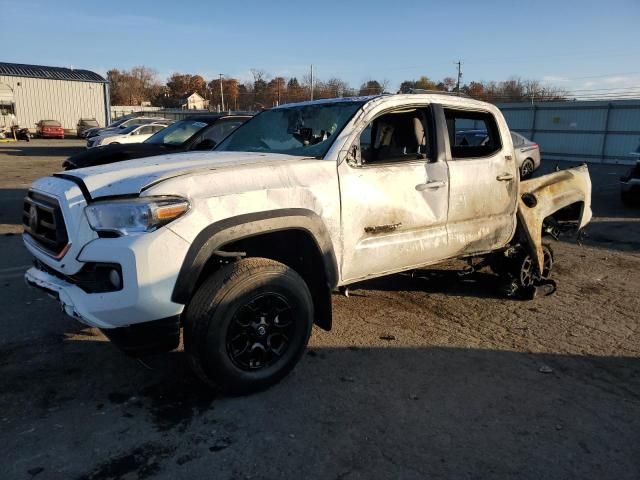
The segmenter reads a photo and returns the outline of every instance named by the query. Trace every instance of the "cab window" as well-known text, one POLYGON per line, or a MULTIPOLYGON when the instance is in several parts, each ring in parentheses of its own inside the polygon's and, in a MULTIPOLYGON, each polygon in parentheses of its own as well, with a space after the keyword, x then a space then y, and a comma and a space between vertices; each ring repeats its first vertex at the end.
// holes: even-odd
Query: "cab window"
POLYGON ((426 108, 409 108, 391 112, 380 116, 373 120, 362 132, 359 139, 362 163, 367 164, 404 162, 432 158, 433 134, 430 111, 426 108))
POLYGON ((491 156, 500 150, 502 146, 497 123, 493 115, 488 112, 450 109, 444 109, 452 158, 457 159, 477 158, 491 156))

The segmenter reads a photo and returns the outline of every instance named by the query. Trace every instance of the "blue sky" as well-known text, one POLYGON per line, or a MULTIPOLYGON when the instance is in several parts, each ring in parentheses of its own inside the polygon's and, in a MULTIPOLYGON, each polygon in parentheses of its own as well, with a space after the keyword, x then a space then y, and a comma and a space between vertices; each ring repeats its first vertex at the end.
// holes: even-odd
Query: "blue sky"
POLYGON ((462 59, 464 80, 503 80, 513 76, 546 81, 571 90, 606 92, 619 87, 636 87, 640 92, 640 0, 578 1, 478 1, 436 2, 403 0, 395 2, 328 0, 316 2, 252 1, 148 1, 0 1, 2 61, 85 68, 104 74, 110 67, 127 68, 140 64, 154 68, 162 80, 173 72, 199 73, 209 79, 221 73, 247 80, 253 67, 277 75, 303 77, 312 62, 320 79, 338 76, 356 86, 370 78, 389 80, 389 89, 394 91, 402 80, 426 75, 436 80, 455 75, 455 61, 462 59))

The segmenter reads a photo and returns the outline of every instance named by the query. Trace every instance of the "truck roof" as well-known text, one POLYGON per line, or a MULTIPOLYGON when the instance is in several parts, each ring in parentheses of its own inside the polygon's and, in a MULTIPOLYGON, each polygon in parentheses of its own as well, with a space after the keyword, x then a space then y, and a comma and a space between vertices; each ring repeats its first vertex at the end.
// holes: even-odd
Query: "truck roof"
POLYGON ((403 99, 410 101, 420 100, 429 101, 439 100, 449 102, 455 98, 455 103, 460 103, 481 106, 486 106, 487 102, 473 99, 466 96, 460 96, 447 92, 431 92, 427 93, 399 93, 395 94, 385 93, 377 95, 331 98, 284 104, 273 108, 279 109, 302 106, 341 103, 346 103, 359 102, 363 104, 375 100, 386 100, 395 101, 403 99))

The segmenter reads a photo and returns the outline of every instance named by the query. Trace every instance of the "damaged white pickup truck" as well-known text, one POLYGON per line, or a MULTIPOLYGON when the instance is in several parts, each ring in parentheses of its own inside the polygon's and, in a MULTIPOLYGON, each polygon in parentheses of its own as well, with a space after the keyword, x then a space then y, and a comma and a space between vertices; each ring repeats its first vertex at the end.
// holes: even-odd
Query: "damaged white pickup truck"
POLYGON ((501 112, 490 104, 445 94, 407 94, 326 100, 281 106, 260 113, 223 140, 213 151, 158 156, 66 172, 37 180, 29 191, 24 204, 24 243, 35 258, 35 266, 26 272, 26 281, 58 298, 65 312, 84 323, 102 329, 116 345, 133 354, 176 348, 184 326, 184 346, 196 373, 207 383, 228 392, 243 393, 263 389, 285 376, 302 356, 314 323, 325 329, 332 328, 331 291, 358 281, 422 267, 455 258, 482 258, 509 279, 515 290, 530 288, 549 277, 552 256, 541 237, 571 223, 579 230, 591 220, 591 184, 586 165, 520 182, 510 133, 501 112), (468 130, 488 132, 479 145, 469 141, 468 130))

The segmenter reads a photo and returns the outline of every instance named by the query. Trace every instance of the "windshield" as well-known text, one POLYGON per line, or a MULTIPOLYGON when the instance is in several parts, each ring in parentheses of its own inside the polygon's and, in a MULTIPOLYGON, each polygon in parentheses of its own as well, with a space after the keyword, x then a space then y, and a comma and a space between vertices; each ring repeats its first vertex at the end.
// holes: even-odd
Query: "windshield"
POLYGON ((107 128, 111 128, 116 127, 128 120, 127 118, 123 118, 109 124, 107 128))
POLYGON ((181 120, 156 133, 145 141, 144 143, 157 144, 175 146, 180 146, 209 124, 195 120, 181 120))
POLYGON ((232 133, 215 148, 216 151, 270 152, 301 156, 321 157, 325 155, 337 135, 358 109, 363 105, 363 101, 341 102, 313 104, 278 108, 265 111, 244 124, 232 133))
POLYGON ((129 127, 133 125, 139 125, 143 123, 141 120, 134 118, 135 119, 131 119, 127 120, 119 125, 120 130, 121 129, 124 129, 129 127))
POLYGON ((134 125, 127 127, 116 133, 121 134, 128 134, 140 126, 138 125, 134 125))
POLYGON ((53 120, 46 120, 42 121, 42 123, 43 126, 52 127, 60 127, 61 125, 61 123, 57 121, 53 120))
POLYGON ((80 122, 81 126, 87 126, 94 127, 98 127, 99 125, 97 121, 98 120, 90 119, 86 119, 88 120, 82 119, 80 122))

